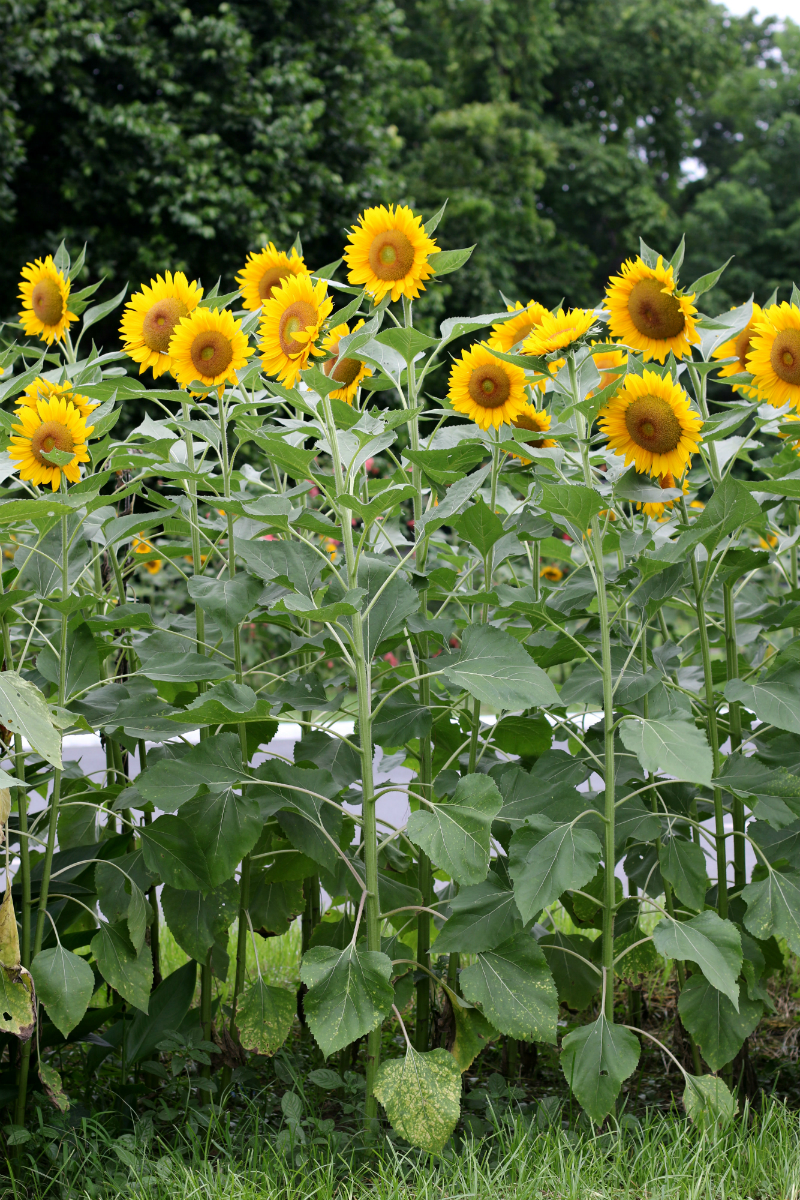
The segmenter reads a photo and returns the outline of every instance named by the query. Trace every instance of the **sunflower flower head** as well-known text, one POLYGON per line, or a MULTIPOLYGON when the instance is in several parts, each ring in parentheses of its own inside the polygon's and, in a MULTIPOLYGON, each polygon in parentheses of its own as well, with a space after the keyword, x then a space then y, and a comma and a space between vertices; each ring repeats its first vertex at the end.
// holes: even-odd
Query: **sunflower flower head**
MULTIPOLYGON (((662 503, 654 502, 637 503, 637 509, 654 520, 664 520, 665 509, 672 509, 676 501, 669 499, 662 503)), ((671 473, 668 472, 658 477, 658 484, 662 490, 674 489, 679 486, 671 473)), ((682 486, 683 495, 689 494, 689 480, 684 480, 682 486)))
MULTIPOLYGON (((543 435, 550 428, 551 420, 550 415, 537 409, 532 404, 526 404, 525 408, 512 419, 512 423, 515 428, 543 435)), ((554 440, 541 436, 534 439, 526 439, 526 443, 535 448, 551 448, 557 444, 554 440)), ((513 454, 512 457, 520 459, 523 465, 527 465, 531 461, 520 454, 513 454)))
POLYGON ((62 341, 72 322, 78 317, 69 311, 70 280, 56 267, 52 256, 48 255, 44 260, 38 259, 22 268, 19 295, 23 306, 18 315, 26 336, 36 336, 49 345, 62 341))
POLYGON ((428 259, 441 250, 426 233, 421 219, 406 206, 381 206, 365 210, 348 236, 349 244, 344 251, 349 283, 365 287, 377 305, 388 293, 394 303, 403 296, 415 300, 424 289, 424 281, 435 273, 428 259))
POLYGON ((55 384, 39 376, 33 383, 29 384, 15 402, 17 413, 25 406, 35 408, 37 403, 40 399, 63 398, 73 405, 85 421, 100 404, 86 396, 73 391, 71 383, 55 384))
POLYGON ((251 352, 247 337, 241 330, 241 321, 236 321, 229 310, 198 308, 193 313, 182 318, 176 327, 169 343, 168 352, 172 363, 171 370, 180 385, 187 388, 196 380, 207 386, 223 386, 227 383, 235 385, 237 381, 237 371, 243 369, 251 352))
POLYGON ((260 309, 265 301, 269 299, 280 282, 291 275, 310 274, 303 258, 293 246, 289 253, 278 250, 271 241, 262 250, 250 253, 244 267, 236 279, 241 292, 245 309, 252 311, 260 309))
POLYGON ((671 351, 677 359, 691 356, 691 345, 700 342, 694 319, 697 311, 691 302, 695 296, 678 295, 672 265, 665 265, 660 255, 655 267, 648 266, 641 257, 623 263, 620 274, 611 278, 606 290, 606 303, 610 313, 608 324, 611 335, 642 354, 647 359, 655 359, 663 363, 671 351))
MULTIPOLYGON (((757 304, 753 304, 753 311, 751 319, 745 329, 713 351, 712 357, 716 359, 736 358, 736 362, 720 367, 719 378, 729 378, 737 374, 751 371, 746 359, 752 348, 752 339, 755 332, 757 323, 763 319, 763 311, 757 304)), ((732 390, 754 400, 758 395, 758 387, 744 384, 734 384, 732 390)))
POLYGON ((145 539, 141 531, 138 536, 134 537, 132 543, 132 550, 134 554, 149 555, 149 559, 144 564, 145 570, 152 575, 159 573, 163 566, 163 562, 160 558, 154 557, 155 553, 155 549, 151 543, 145 539))
POLYGON ((530 355, 541 356, 568 348, 584 336, 596 322, 597 318, 592 310, 574 309, 565 312, 560 308, 556 314, 545 312, 541 320, 532 330, 523 344, 523 352, 530 355))
POLYGON ((515 346, 524 341, 541 322, 548 310, 542 305, 531 299, 525 307, 519 301, 513 306, 508 304, 507 311, 520 314, 493 325, 487 343, 491 348, 499 350, 504 353, 510 353, 515 346))
POLYGON ((593 354, 595 366, 600 373, 599 391, 603 389, 618 379, 625 373, 628 355, 626 350, 604 350, 593 354))
POLYGON ((674 477, 682 477, 701 439, 702 419, 691 410, 686 392, 668 375, 663 377, 654 371, 645 370, 642 376, 628 374, 624 382, 598 416, 598 424, 608 438, 609 447, 616 453, 624 456, 626 466, 634 464, 637 471, 654 476, 670 474, 674 477))
POLYGON ((540 578, 552 583, 558 583, 564 578, 564 572, 561 568, 554 564, 548 564, 541 567, 540 572, 540 578))
POLYGON ((276 377, 288 387, 293 386, 301 371, 307 368, 311 354, 321 356, 325 351, 316 345, 320 332, 333 307, 333 302, 327 294, 327 283, 323 280, 314 281, 308 274, 288 276, 280 282, 263 306, 260 333, 261 362, 266 373, 276 377))
POLYGON ((525 373, 521 368, 497 358, 485 344, 477 344, 462 353, 461 360, 454 363, 450 374, 448 397, 454 410, 466 414, 482 429, 509 424, 529 407, 525 390, 525 373))
POLYGON ((9 440, 9 458, 16 464, 20 479, 38 486, 49 485, 54 492, 60 487, 62 473, 69 482, 76 483, 80 480, 80 464, 90 462, 86 442, 94 427, 88 426, 78 410, 64 395, 39 399, 33 405, 23 404, 16 413, 18 424, 12 425, 12 435, 9 440), (55 451, 72 454, 71 460, 64 464, 53 464, 41 455, 55 451))
MULTIPOLYGON (((358 359, 339 356, 339 347, 341 340, 351 332, 347 324, 341 324, 331 329, 323 339, 321 344, 321 348, 334 356, 322 363, 324 373, 342 384, 340 388, 328 394, 333 398, 338 398, 351 405, 362 380, 372 375, 372 370, 358 359)), ((364 323, 363 318, 355 326, 353 332, 359 329, 364 323)))
POLYGON ((169 348, 173 333, 181 320, 196 310, 204 291, 196 281, 189 282, 184 272, 167 272, 163 277, 159 275, 131 297, 123 312, 120 328, 124 351, 139 365, 139 374, 150 368, 155 379, 171 369, 172 365, 169 348))
POLYGON ((765 310, 755 324, 746 361, 759 397, 776 407, 781 407, 789 401, 800 411, 800 307, 784 302, 779 305, 774 305, 765 310))

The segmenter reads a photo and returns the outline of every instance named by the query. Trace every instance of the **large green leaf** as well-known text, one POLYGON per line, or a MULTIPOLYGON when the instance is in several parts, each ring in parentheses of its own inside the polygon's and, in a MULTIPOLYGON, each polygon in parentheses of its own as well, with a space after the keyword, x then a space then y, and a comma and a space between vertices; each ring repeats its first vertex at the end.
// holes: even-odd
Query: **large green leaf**
POLYGON ((463 887, 450 901, 451 915, 439 932, 434 944, 436 953, 447 953, 453 951, 475 953, 493 949, 517 931, 521 925, 521 920, 512 889, 491 870, 488 877, 482 882, 474 886, 463 887))
POLYGON ((178 890, 165 884, 160 897, 166 923, 177 943, 192 959, 204 964, 208 952, 217 940, 224 935, 238 913, 238 889, 232 880, 204 895, 199 891, 178 890))
POLYGON ((196 653, 161 653, 153 655, 139 670, 140 675, 156 681, 183 683, 224 679, 233 673, 231 668, 219 664, 212 659, 196 653))
POLYGON ((552 516, 555 523, 567 529, 580 539, 586 532, 593 516, 606 507, 607 503, 599 493, 583 485, 553 484, 544 483, 541 507, 552 516))
POLYGON ((200 849, 206 859, 210 881, 215 888, 230 879, 242 858, 253 849, 263 829, 263 820, 258 799, 245 793, 241 795, 230 788, 223 791, 204 793, 182 806, 181 817, 193 828, 200 849))
POLYGON ((485 557, 494 544, 504 535, 503 522, 488 506, 483 499, 479 496, 476 502, 463 513, 453 524, 463 539, 475 546, 481 556, 485 557))
POLYGON ((338 787, 329 771, 297 767, 275 760, 268 760, 255 771, 263 783, 252 786, 251 791, 259 800, 263 820, 275 813, 282 829, 294 847, 329 871, 335 872, 339 856, 332 842, 337 843, 342 830, 342 815, 340 810, 325 801, 337 795, 338 787))
POLYGON ((509 1036, 555 1044, 558 1012, 557 991, 545 956, 532 934, 520 930, 495 950, 479 954, 477 963, 461 972, 461 984, 464 996, 473 1003, 479 1004, 484 1014, 496 1029, 509 1036))
POLYGON ((461 1071, 452 1054, 442 1048, 421 1054, 409 1046, 405 1058, 384 1062, 378 1071, 374 1089, 376 1097, 384 1107, 393 1129, 412 1145, 429 1152, 439 1153, 454 1129, 460 1116, 461 1071))
POLYGON ((211 579, 200 576, 191 576, 187 586, 190 597, 218 626, 225 633, 229 633, 240 624, 256 604, 263 588, 261 581, 243 572, 232 579, 211 579))
POLYGON ((145 945, 138 954, 130 943, 127 933, 127 927, 122 923, 115 925, 102 924, 91 942, 91 948, 103 978, 125 999, 147 1014, 153 979, 153 965, 150 947, 145 945))
POLYGON ((243 766, 240 739, 233 733, 219 733, 200 742, 180 759, 165 758, 151 766, 136 779, 136 786, 141 795, 163 811, 173 812, 193 797, 202 785, 212 792, 224 791, 248 774, 243 766))
POLYGON ((365 654, 371 658, 380 642, 401 630, 406 619, 419 608, 419 593, 399 574, 390 579, 394 567, 382 560, 364 556, 359 566, 358 586, 366 590, 363 605, 364 612, 363 623, 365 654))
POLYGON ((190 961, 167 976, 151 994, 147 1012, 137 1011, 127 1029, 126 1044, 126 1055, 129 1062, 136 1062, 149 1057, 169 1030, 179 1030, 189 1010, 194 995, 197 969, 195 961, 190 961))
POLYGON ((725 687, 725 697, 730 701, 737 701, 750 710, 763 722, 796 734, 800 732, 800 670, 795 664, 787 664, 754 684, 738 679, 729 680, 725 687))
POLYGON ((151 872, 164 882, 178 889, 209 891, 212 886, 209 867, 194 830, 188 822, 177 816, 163 815, 150 825, 140 827, 139 832, 145 864, 151 872))
POLYGON ((342 950, 324 946, 313 947, 305 954, 301 967, 301 979, 309 989, 304 998, 304 1010, 311 1031, 326 1056, 347 1045, 380 1025, 390 1012, 394 994, 390 981, 393 971, 391 960, 382 952, 371 952, 350 944, 342 950))
POLYGON ((768 821, 776 829, 792 824, 800 815, 800 779, 783 766, 773 769, 765 765, 754 756, 747 757, 737 753, 726 758, 720 776, 714 782, 741 797, 752 797, 751 804, 760 820, 768 821))
POLYGON ((566 935, 558 930, 539 939, 539 944, 542 949, 553 976, 560 1002, 577 1011, 581 1011, 587 1007, 601 986, 602 978, 599 972, 591 966, 595 943, 583 935, 577 934, 566 935))
POLYGON ((752 1001, 742 992, 739 997, 738 1012, 726 996, 699 974, 694 974, 687 980, 679 998, 678 1007, 682 1023, 697 1043, 705 1060, 715 1072, 733 1059, 749 1035, 757 1026, 763 1011, 763 1006, 760 1000, 752 1001))
MULTIPOLYGON (((431 731, 432 715, 430 709, 413 699, 410 692, 400 692, 386 699, 373 725, 373 736, 376 743, 384 748, 402 746, 411 739, 427 736, 431 731)), ((360 774, 360 770, 348 781, 360 774)))
POLYGON ((489 864, 492 820, 502 808, 502 798, 495 782, 485 774, 471 774, 460 779, 450 802, 435 803, 431 808, 412 813, 407 826, 408 837, 425 851, 437 867, 444 870, 460 885, 475 885, 485 880, 489 864))
POLYGON ((659 858, 662 876, 670 882, 679 901, 694 910, 702 910, 709 885, 706 866, 706 858, 702 847, 695 842, 677 837, 673 837, 662 843, 659 858))
POLYGON ((523 826, 512 837, 509 848, 509 872, 514 883, 515 897, 523 922, 527 923, 568 889, 581 888, 595 876, 600 859, 601 845, 595 833, 572 823, 557 825, 543 817, 536 826, 523 826), (542 837, 542 829, 548 830, 542 837))
POLYGON ((53 948, 42 951, 36 956, 31 965, 31 970, 38 998, 45 1008, 50 1019, 66 1038, 84 1016, 94 991, 94 973, 86 960, 59 945, 53 948))
POLYGON ((743 525, 758 519, 761 515, 760 506, 742 483, 728 475, 716 488, 711 498, 689 531, 681 536, 681 546, 695 545, 699 540, 711 553, 724 536, 734 532, 743 525))
POLYGON ((61 768, 61 734, 52 721, 49 709, 41 692, 34 684, 12 671, 1 671, 0 676, 0 723, 12 732, 26 739, 35 752, 56 767, 61 768))
POLYGON ((705 736, 693 723, 685 720, 650 720, 637 718, 623 721, 620 727, 620 736, 624 746, 637 756, 643 770, 650 772, 660 772, 701 785, 709 785, 713 772, 713 758, 705 736))
POLYGON ((261 1055, 272 1056, 285 1041, 293 1023, 297 1007, 296 994, 281 987, 269 986, 259 976, 250 986, 242 997, 237 1014, 237 1026, 242 1047, 261 1055))
POLYGON ((730 920, 722 920, 713 910, 707 910, 685 922, 676 921, 666 916, 656 925, 653 934, 653 943, 662 957, 695 962, 711 984, 728 997, 737 1012, 739 1005, 739 988, 736 982, 741 970, 743 957, 739 932, 730 920))
POLYGON ((770 871, 768 878, 747 885, 741 894, 748 907, 743 922, 751 934, 763 942, 772 935, 784 937, 795 954, 800 954, 800 876, 770 871))
POLYGON ((465 689, 477 699, 499 710, 520 709, 559 703, 558 696, 551 681, 544 671, 536 665, 518 641, 509 634, 493 626, 481 624, 468 626, 463 635, 460 655, 456 662, 444 668, 444 673, 451 682, 465 689))
MULTIPOLYGON (((251 893, 249 911, 255 931, 265 937, 282 935, 287 932, 293 920, 304 911, 305 903, 302 880, 276 880, 272 878, 272 871, 264 871, 255 867, 251 877, 251 893)), ((353 935, 351 927, 347 940, 353 935)))
MULTIPOLYGON (((75 624, 71 623, 67 634, 65 700, 77 692, 82 692, 101 681, 100 655, 90 628, 85 622, 80 621, 75 624)), ((60 676, 60 665, 59 658, 61 647, 60 632, 51 639, 51 644, 44 647, 37 656, 36 665, 41 675, 50 682, 58 685, 60 676)))
POLYGON ((633 1073, 639 1061, 640 1045, 634 1034, 622 1026, 609 1023, 604 1014, 595 1021, 572 1031, 562 1040, 561 1067, 568 1084, 591 1119, 598 1124, 612 1112, 623 1082, 633 1073))

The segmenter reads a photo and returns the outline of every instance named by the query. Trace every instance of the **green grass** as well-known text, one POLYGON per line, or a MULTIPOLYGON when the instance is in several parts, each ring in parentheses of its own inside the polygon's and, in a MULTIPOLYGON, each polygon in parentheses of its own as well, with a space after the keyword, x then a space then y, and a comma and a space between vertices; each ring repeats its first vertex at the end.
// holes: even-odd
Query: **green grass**
POLYGON ((535 1200, 791 1200, 800 1197, 800 1147, 797 1115, 778 1102, 769 1101, 759 1113, 748 1113, 727 1129, 697 1130, 680 1117, 649 1116, 643 1124, 623 1117, 621 1127, 600 1135, 550 1124, 543 1109, 531 1122, 508 1119, 484 1142, 467 1141, 441 1158, 401 1151, 388 1140, 361 1147, 354 1143, 336 1151, 323 1143, 282 1151, 273 1131, 260 1124, 255 1104, 238 1128, 225 1116, 210 1126, 202 1142, 179 1133, 171 1148, 157 1146, 147 1126, 141 1123, 136 1133, 112 1139, 98 1122, 86 1123, 54 1145, 33 1174, 20 1159, 4 1195, 15 1200, 44 1200, 45 1196, 74 1200, 335 1200, 535 1200))

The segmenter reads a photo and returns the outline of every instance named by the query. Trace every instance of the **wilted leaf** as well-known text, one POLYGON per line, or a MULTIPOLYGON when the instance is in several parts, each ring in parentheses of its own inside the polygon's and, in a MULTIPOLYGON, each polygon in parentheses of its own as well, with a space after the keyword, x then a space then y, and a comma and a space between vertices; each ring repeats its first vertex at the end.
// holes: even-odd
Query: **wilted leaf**
POLYGON ((103 977, 120 995, 142 1011, 147 1013, 153 978, 153 966, 150 948, 146 944, 137 955, 128 939, 126 926, 121 923, 114 926, 103 923, 91 943, 91 948, 103 977))
POLYGON ((64 1091, 60 1074, 55 1068, 44 1063, 40 1059, 38 1070, 39 1077, 50 1100, 60 1112, 67 1112, 70 1107, 70 1102, 64 1091))

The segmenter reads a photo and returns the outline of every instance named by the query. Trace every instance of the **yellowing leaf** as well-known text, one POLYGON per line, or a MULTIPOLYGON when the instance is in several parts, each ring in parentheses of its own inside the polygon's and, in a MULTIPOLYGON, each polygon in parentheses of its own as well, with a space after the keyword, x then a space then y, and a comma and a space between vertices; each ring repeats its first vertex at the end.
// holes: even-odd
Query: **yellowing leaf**
POLYGON ((237 1015, 237 1023, 241 1044, 247 1050, 270 1056, 276 1052, 285 1041, 293 1022, 296 1010, 296 995, 283 988, 268 985, 259 977, 244 994, 237 1015))
POLYGON ((20 964, 21 960, 17 925, 10 886, 8 886, 0 908, 0 963, 9 968, 16 969, 20 964))
POLYGON ((0 1031, 14 1034, 22 1042, 29 1040, 35 1027, 35 994, 32 977, 23 967, 11 968, 0 965, 0 1031))
POLYGON ((461 1071, 453 1055, 442 1049, 420 1054, 409 1046, 405 1059, 385 1062, 378 1071, 374 1091, 377 1098, 384 1107, 393 1129, 412 1145, 431 1152, 440 1152, 460 1117, 461 1071))
POLYGON ((38 1071, 40 1079, 50 1100, 60 1112, 67 1112, 70 1107, 70 1102, 64 1091, 60 1074, 56 1069, 40 1061, 38 1071))

